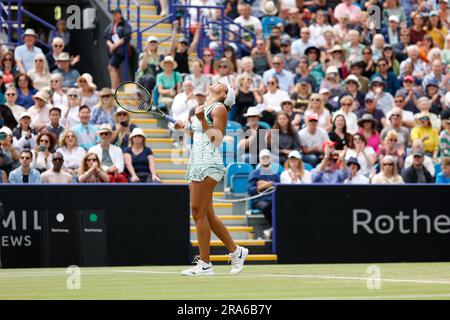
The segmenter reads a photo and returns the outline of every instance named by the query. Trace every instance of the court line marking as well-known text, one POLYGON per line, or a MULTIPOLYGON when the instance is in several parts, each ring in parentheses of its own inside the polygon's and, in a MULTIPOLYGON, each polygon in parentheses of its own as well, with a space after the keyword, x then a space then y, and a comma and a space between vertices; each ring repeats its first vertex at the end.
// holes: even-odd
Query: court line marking
POLYGON ((354 300, 360 300, 383 299, 409 299, 432 298, 440 298, 438 297, 446 298, 446 297, 450 298, 450 293, 446 294, 421 294, 413 295, 415 294, 407 295, 397 295, 375 296, 356 296, 328 297, 316 297, 300 298, 300 300, 347 300, 345 299, 354 300))
MULTIPOLYGON (((314 279, 312 278, 327 280, 345 280, 372 281, 377 280, 387 282, 411 283, 422 284, 437 284, 450 285, 450 281, 434 280, 424 280, 404 279, 400 279, 384 278, 377 279, 362 277, 337 276, 321 275, 309 275, 289 274, 291 275, 283 274, 268 274, 242 273, 237 276, 243 276, 250 277, 248 276, 261 277, 273 277, 296 278, 307 278, 314 279)), ((116 270, 116 272, 123 273, 136 273, 159 274, 180 274, 180 272, 165 272, 142 270, 116 270)), ((226 275, 235 277, 237 275, 232 275, 228 273, 215 273, 215 275, 226 275)))

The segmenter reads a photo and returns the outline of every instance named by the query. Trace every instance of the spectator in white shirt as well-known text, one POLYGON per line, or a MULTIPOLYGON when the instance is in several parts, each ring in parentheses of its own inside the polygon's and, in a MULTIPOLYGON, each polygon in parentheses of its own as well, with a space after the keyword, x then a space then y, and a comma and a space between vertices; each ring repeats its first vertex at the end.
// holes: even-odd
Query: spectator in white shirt
POLYGON ((407 50, 408 58, 400 63, 400 74, 404 74, 406 64, 411 63, 413 67, 413 71, 412 76, 416 78, 423 79, 424 77, 427 72, 427 67, 426 63, 422 60, 420 59, 420 55, 418 46, 416 45, 411 45, 407 47, 407 50))
POLYGON ((281 109, 282 100, 283 101, 290 98, 288 92, 285 91, 279 88, 279 83, 277 77, 272 77, 267 81, 268 89, 267 93, 263 95, 263 102, 258 105, 258 110, 262 116, 261 120, 270 124, 274 123, 275 114, 283 109, 281 109))
POLYGON ((333 121, 336 116, 340 114, 344 116, 346 122, 347 128, 347 132, 351 134, 355 134, 358 130, 359 129, 358 124, 358 119, 355 113, 353 112, 352 112, 354 105, 354 101, 352 97, 348 95, 347 96, 343 96, 340 100, 340 104, 341 108, 336 112, 333 115, 333 121))
POLYGON ((271 77, 277 77, 277 83, 279 88, 289 93, 294 84, 294 74, 284 68, 285 64, 284 55, 277 55, 273 58, 272 65, 274 67, 264 72, 263 77, 264 83, 268 86, 268 82, 271 77))
POLYGON ((319 46, 325 42, 325 32, 329 31, 333 32, 333 28, 326 22, 326 18, 324 13, 322 10, 318 10, 315 15, 315 20, 313 24, 309 27, 311 34, 311 41, 314 42, 315 46, 319 46))
POLYGON ((345 159, 347 160, 353 157, 357 159, 360 166, 360 173, 368 177, 369 176, 374 165, 377 160, 376 154, 373 148, 367 145, 366 147, 367 141, 363 134, 357 133, 352 137, 353 144, 352 142, 353 148, 346 151, 345 159))
MULTIPOLYGON (((251 6, 246 3, 242 3, 238 5, 238 11, 240 16, 233 20, 235 23, 240 25, 250 31, 255 33, 257 38, 262 38, 262 25, 261 21, 256 17, 251 15, 251 6)), ((250 51, 253 47, 252 36, 247 32, 243 31, 241 41, 250 51)), ((235 26, 231 26, 231 30, 235 32, 239 32, 239 28, 235 26)))
POLYGON ((329 141, 329 137, 326 131, 318 126, 318 118, 317 114, 313 113, 307 117, 306 122, 306 127, 299 131, 300 144, 303 152, 302 160, 310 164, 314 167, 320 162, 320 158, 323 156, 323 152, 322 147, 323 143, 329 141))
POLYGON ((62 124, 65 128, 72 128, 80 123, 79 114, 79 109, 81 101, 80 97, 80 93, 78 89, 73 88, 69 89, 67 94, 68 100, 68 104, 63 107, 62 112, 62 116, 61 120, 62 124))
MULTIPOLYGON (((197 106, 196 100, 194 94, 194 87, 192 81, 186 78, 183 83, 183 90, 178 94, 174 98, 172 105, 171 112, 172 110, 172 115, 175 119, 183 121, 188 121, 189 111, 197 106)), ((173 128, 173 124, 169 124, 169 128, 173 128)))
POLYGON ((347 161, 347 166, 349 170, 349 176, 344 182, 344 184, 369 184, 369 178, 359 172, 361 167, 358 161, 355 157, 350 157, 347 161))
POLYGON ((281 173, 280 180, 281 183, 294 184, 304 184, 311 183, 312 181, 311 175, 309 171, 305 170, 304 165, 300 152, 294 150, 289 153, 288 157, 288 161, 285 162, 285 170, 281 173))
POLYGON ((76 134, 74 133, 72 129, 68 128, 61 133, 59 141, 60 148, 55 151, 62 154, 64 159, 63 169, 76 178, 78 169, 83 158, 86 152, 83 148, 78 145, 77 138, 76 134))
POLYGON ((48 64, 45 55, 42 53, 40 53, 35 56, 33 69, 29 70, 26 74, 32 79, 34 88, 40 90, 45 87, 48 87, 51 74, 49 70, 48 64))
POLYGON ((72 175, 65 171, 61 169, 64 161, 63 155, 59 152, 55 152, 52 159, 53 167, 41 174, 41 179, 42 183, 61 184, 72 183, 72 175))
POLYGON ((31 124, 34 129, 39 133, 43 128, 47 127, 50 123, 49 113, 50 109, 48 105, 49 101, 48 93, 43 90, 39 90, 33 97, 35 104, 27 110, 31 115, 31 124))
POLYGON ((52 98, 51 99, 54 106, 59 108, 62 109, 68 105, 68 99, 67 95, 63 89, 62 86, 63 80, 63 76, 62 78, 61 74, 57 73, 58 74, 52 74, 50 77, 50 85, 52 94, 52 98))
POLYGON ((306 49, 310 47, 314 46, 315 42, 311 40, 311 32, 309 28, 310 27, 303 27, 301 30, 300 35, 300 39, 297 40, 292 43, 291 52, 291 54, 298 57, 298 58, 303 57, 306 49))

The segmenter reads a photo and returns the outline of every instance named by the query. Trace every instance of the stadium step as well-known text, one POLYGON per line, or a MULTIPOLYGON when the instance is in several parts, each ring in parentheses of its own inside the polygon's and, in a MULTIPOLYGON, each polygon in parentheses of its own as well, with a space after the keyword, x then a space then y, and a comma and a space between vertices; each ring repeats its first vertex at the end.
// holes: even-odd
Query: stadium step
POLYGON ((164 169, 181 169, 186 170, 187 168, 188 159, 182 159, 160 158, 156 158, 155 156, 155 163, 158 171, 160 169, 166 170, 164 169))
POLYGON ((146 135, 146 137, 169 137, 170 135, 170 130, 168 129, 143 129, 143 130, 146 135))
POLYGON ((163 158, 176 159, 180 159, 180 161, 187 159, 184 155, 182 149, 158 148, 152 148, 155 158, 163 158))
POLYGON ((170 138, 146 138, 146 142, 152 149, 161 148, 168 148, 172 147, 173 143, 173 140, 170 138))
MULTIPOLYGON (((250 239, 250 235, 253 231, 253 227, 247 226, 226 226, 228 230, 232 235, 234 239, 239 240, 246 240, 250 239)), ((197 230, 195 226, 191 226, 190 229, 191 237, 191 241, 193 240, 197 240, 197 230)), ((211 235, 211 239, 214 240, 218 240, 217 236, 212 233, 211 235)))
POLYGON ((187 170, 177 169, 157 169, 156 172, 158 176, 162 179, 184 179, 186 176, 187 170))
MULTIPOLYGON (((265 246, 267 241, 263 240, 236 240, 235 243, 240 246, 248 247, 253 246, 265 246)), ((221 240, 212 240, 210 244, 211 247, 223 247, 225 246, 221 240)), ((198 247, 198 240, 192 240, 191 243, 193 247, 198 247)))
POLYGON ((188 184, 188 181, 184 179, 162 179, 162 183, 165 184, 188 184))
MULTIPOLYGON (((242 215, 218 215, 218 218, 223 221, 225 225, 230 226, 246 226, 246 216, 242 215)), ((192 217, 190 218, 191 224, 192 227, 193 225, 194 227, 195 223, 192 217)))
MULTIPOLYGON (((243 246, 249 249, 250 254, 254 255, 257 254, 272 254, 272 240, 234 240, 237 245, 243 246)), ((220 240, 212 240, 210 244, 210 254, 215 255, 226 255, 230 252, 220 240)), ((191 243, 191 251, 194 256, 199 254, 198 240, 192 240, 191 243)))
POLYGON ((158 127, 158 121, 157 119, 143 118, 131 118, 130 121, 130 123, 132 123, 143 129, 157 129, 158 127))

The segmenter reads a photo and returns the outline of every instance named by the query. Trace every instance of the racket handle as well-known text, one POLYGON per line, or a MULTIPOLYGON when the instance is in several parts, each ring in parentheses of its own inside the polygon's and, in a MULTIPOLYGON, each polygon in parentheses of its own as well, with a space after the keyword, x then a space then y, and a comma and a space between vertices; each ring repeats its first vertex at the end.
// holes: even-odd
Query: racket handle
POLYGON ((170 122, 172 123, 176 123, 178 121, 172 117, 168 115, 165 115, 164 118, 170 122))

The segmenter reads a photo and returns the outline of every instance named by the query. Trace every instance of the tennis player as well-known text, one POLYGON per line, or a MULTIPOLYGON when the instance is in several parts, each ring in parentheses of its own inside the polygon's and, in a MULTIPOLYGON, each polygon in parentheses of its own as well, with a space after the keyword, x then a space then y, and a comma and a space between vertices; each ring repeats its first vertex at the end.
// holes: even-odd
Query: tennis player
MULTIPOLYGON (((210 91, 205 104, 196 108, 195 113, 196 117, 192 124, 193 139, 187 176, 189 183, 192 215, 196 225, 199 245, 200 256, 193 267, 182 271, 182 275, 189 276, 214 275, 213 267, 210 261, 210 250, 211 230, 223 242, 228 249, 232 267, 231 272, 233 274, 241 272, 249 249, 237 246, 223 223, 214 213, 212 200, 214 187, 223 177, 225 173, 222 157, 219 147, 225 134, 226 125, 230 108, 235 102, 235 93, 227 78, 222 78, 220 81, 210 86, 210 91)), ((183 129, 187 126, 181 121, 176 121, 175 129, 183 129)))

